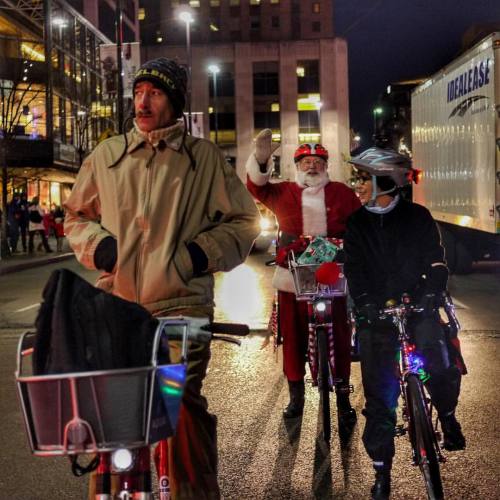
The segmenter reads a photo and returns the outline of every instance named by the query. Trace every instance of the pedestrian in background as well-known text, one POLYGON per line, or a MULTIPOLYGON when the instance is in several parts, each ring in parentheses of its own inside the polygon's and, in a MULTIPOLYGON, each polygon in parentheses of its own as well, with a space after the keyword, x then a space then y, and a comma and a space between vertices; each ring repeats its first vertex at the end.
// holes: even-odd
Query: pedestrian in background
POLYGON ((54 209, 52 214, 53 218, 53 229, 56 240, 57 252, 62 252, 62 247, 65 235, 64 228, 64 212, 61 207, 56 205, 54 209))
POLYGON ((9 227, 8 228, 9 239, 10 249, 12 253, 17 253, 17 246, 20 232, 19 227, 19 222, 21 215, 20 197, 15 194, 12 199, 8 206, 8 211, 7 209, 8 217, 7 222, 9 227))
POLYGON ((32 200, 31 204, 29 208, 29 240, 28 245, 29 253, 34 253, 34 238, 37 232, 41 239, 41 243, 45 249, 47 253, 53 252, 48 243, 46 235, 45 228, 43 221, 44 211, 40 205, 38 196, 35 196, 32 200))
POLYGON ((23 250, 23 252, 27 252, 27 240, 29 221, 29 205, 26 193, 20 193, 20 201, 19 206, 20 210, 19 227, 21 239, 23 250))

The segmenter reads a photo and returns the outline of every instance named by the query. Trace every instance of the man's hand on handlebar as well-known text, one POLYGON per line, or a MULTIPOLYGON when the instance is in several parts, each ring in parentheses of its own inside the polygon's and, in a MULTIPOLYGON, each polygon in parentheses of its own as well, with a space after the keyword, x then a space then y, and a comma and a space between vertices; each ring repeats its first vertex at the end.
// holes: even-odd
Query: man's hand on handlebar
POLYGON ((373 324, 378 320, 379 316, 379 309, 376 304, 368 303, 358 308, 358 315, 360 320, 368 323, 369 324, 373 324))

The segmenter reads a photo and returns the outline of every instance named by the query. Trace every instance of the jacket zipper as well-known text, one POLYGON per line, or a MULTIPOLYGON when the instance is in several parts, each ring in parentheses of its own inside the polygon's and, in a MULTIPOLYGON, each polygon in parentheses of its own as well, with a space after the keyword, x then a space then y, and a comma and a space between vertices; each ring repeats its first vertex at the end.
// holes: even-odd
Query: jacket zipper
MULTIPOLYGON (((145 222, 149 211, 149 205, 152 181, 152 175, 151 168, 154 158, 156 155, 156 148, 153 147, 153 153, 148 161, 146 165, 146 191, 144 199, 142 218, 145 222)), ((136 302, 140 304, 140 292, 142 288, 142 268, 145 242, 144 241, 144 230, 141 233, 141 240, 138 253, 136 269, 136 302)))

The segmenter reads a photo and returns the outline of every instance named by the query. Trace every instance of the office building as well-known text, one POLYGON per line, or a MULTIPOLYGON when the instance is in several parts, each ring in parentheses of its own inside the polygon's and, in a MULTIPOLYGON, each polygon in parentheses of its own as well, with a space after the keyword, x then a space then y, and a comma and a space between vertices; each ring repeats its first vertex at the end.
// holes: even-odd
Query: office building
POLYGON ((330 176, 335 179, 346 179, 348 168, 343 160, 349 153, 347 46, 344 40, 336 37, 333 28, 333 0, 208 0, 174 1, 140 0, 139 11, 143 61, 162 56, 172 57, 189 66, 189 52, 191 52, 192 92, 192 108, 195 129, 200 128, 202 133, 218 143, 228 158, 235 161, 238 173, 243 177, 245 161, 252 149, 252 140, 260 129, 272 128, 274 140, 281 142, 281 148, 277 151, 280 178, 289 179, 294 176, 293 153, 299 142, 322 142, 331 152, 330 176), (178 9, 191 9, 194 21, 188 25, 177 19, 178 9), (218 73, 208 71, 211 64, 219 67, 218 73))

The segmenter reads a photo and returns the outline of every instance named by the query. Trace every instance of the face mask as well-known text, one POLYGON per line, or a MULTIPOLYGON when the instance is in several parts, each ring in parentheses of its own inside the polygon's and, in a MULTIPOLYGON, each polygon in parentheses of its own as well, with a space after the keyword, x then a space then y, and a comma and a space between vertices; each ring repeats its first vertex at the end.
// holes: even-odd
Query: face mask
POLYGON ((391 212, 397 204, 399 200, 399 195, 396 195, 394 199, 392 200, 390 204, 385 207, 381 207, 377 205, 372 206, 366 205, 363 207, 367 210, 372 213, 379 214, 385 214, 391 212))

